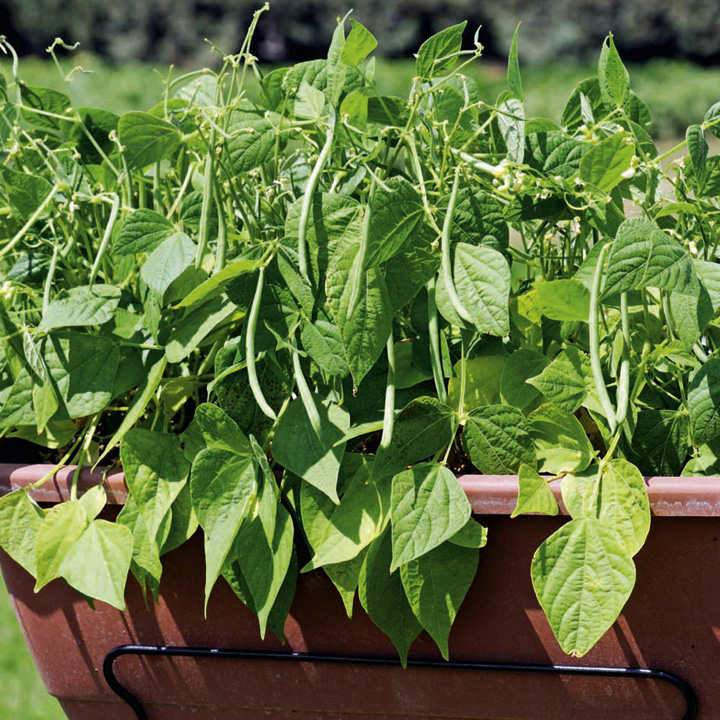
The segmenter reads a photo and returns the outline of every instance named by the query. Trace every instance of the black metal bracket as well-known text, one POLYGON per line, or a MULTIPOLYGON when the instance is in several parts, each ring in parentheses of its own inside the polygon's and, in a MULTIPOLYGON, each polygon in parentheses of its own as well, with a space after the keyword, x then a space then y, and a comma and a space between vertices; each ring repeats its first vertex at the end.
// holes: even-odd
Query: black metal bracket
MULTIPOLYGON (((134 712, 138 720, 148 720, 148 716, 140 700, 118 681, 114 671, 115 662, 121 657, 129 655, 136 656, 185 657, 293 662, 305 662, 378 666, 400 666, 399 660, 394 658, 359 657, 308 653, 296 653, 234 650, 194 647, 123 645, 108 652, 103 664, 103 673, 108 685, 134 712)), ((698 712, 698 700, 693 687, 681 677, 662 670, 646 668, 616 667, 596 667, 543 664, 528 664, 508 662, 475 662, 410 659, 407 667, 426 668, 440 668, 457 670, 549 674, 571 676, 576 675, 657 680, 671 684, 682 694, 686 705, 686 710, 682 720, 696 720, 698 712)))

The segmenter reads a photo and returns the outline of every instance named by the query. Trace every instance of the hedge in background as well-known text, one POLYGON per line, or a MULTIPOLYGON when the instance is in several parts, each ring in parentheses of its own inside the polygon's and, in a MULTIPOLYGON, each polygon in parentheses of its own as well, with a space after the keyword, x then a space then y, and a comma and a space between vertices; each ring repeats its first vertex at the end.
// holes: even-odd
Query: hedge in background
MULTIPOLYGON (((717 60, 720 55, 720 24, 716 4, 707 0, 692 0, 682 3, 654 0, 632 3, 613 0, 486 0, 482 4, 471 0, 398 0, 390 3, 382 0, 306 0, 275 0, 264 28, 259 28, 256 50, 263 59, 274 60, 313 56, 323 51, 322 42, 334 29, 337 18, 353 6, 354 17, 374 28, 384 54, 399 55, 415 49, 423 38, 447 24, 469 18, 471 26, 482 24, 481 39, 492 55, 503 55, 518 19, 524 21, 525 59, 531 63, 570 57, 587 59, 610 29, 616 33, 619 48, 629 60, 669 55, 704 61, 717 60)), ((127 0, 122 3, 109 3, 104 0, 2 0, 0 7, 6 6, 1 31, 25 52, 42 52, 57 34, 82 44, 84 48, 105 54, 116 60, 141 59, 166 62, 197 63, 209 58, 209 47, 201 42, 207 36, 228 52, 238 48, 245 28, 259 0, 127 0)))

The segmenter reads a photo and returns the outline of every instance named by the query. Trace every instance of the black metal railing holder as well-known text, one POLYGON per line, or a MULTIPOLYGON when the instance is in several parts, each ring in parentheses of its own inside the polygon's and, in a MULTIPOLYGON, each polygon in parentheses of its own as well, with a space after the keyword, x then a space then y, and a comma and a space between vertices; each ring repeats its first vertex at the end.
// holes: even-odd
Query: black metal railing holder
MULTIPOLYGON (((103 672, 108 685, 134 712, 138 720, 148 720, 148 715, 141 701, 120 682, 115 674, 115 664, 118 659, 125 656, 156 657, 183 657, 251 661, 306 662, 325 664, 346 664, 379 667, 397 667, 401 663, 395 658, 333 655, 328 654, 251 651, 197 647, 130 645, 121 645, 110 651, 104 659, 103 672)), ((692 686, 685 680, 677 675, 663 670, 639 667, 598 667, 506 662, 486 662, 450 661, 410 659, 407 667, 458 670, 462 671, 524 673, 570 676, 591 676, 624 679, 639 679, 665 682, 675 687, 683 696, 686 708, 682 720, 695 720, 698 716, 698 699, 692 686)))

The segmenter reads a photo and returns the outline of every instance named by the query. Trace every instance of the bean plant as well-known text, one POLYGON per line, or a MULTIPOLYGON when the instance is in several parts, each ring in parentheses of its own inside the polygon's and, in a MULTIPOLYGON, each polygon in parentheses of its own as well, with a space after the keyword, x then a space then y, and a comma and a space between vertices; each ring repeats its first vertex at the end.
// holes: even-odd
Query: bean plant
MULTIPOLYGON (((446 28, 421 45, 408 98, 378 95, 374 85, 374 35, 354 20, 340 19, 325 58, 263 72, 252 53, 252 36, 264 7, 255 16, 238 53, 218 56, 218 69, 167 75, 163 95, 151 109, 119 116, 97 107, 73 107, 64 93, 25 84, 12 46, 0 46, 14 60, 11 80, 0 84, 0 430, 5 448, 32 447, 33 458, 61 465, 123 470, 129 499, 112 521, 102 483, 81 494, 75 473, 68 502, 41 509, 26 487, 0 499, 0 546, 35 577, 37 591, 59 577, 85 596, 123 609, 129 573, 151 599, 160 592, 164 556, 200 532, 205 546, 205 610, 222 581, 257 615, 260 633, 281 636, 300 572, 324 571, 350 617, 359 604, 405 659, 423 629, 447 659, 450 629, 476 574, 488 532, 474 517, 458 477, 467 472, 518 476, 516 515, 560 513, 550 482, 559 483, 568 519, 537 548, 530 569, 534 590, 563 651, 578 656, 588 652, 618 617, 635 584, 635 560, 651 528, 644 475, 712 474, 720 468, 719 243, 720 156, 709 157, 706 134, 720 132, 720 105, 711 107, 678 145, 660 154, 653 141, 651 111, 635 93, 611 35, 602 46, 596 76, 579 83, 557 121, 525 116, 516 32, 508 55, 506 92, 489 102, 465 73, 483 54, 463 23, 446 28)), ((48 50, 64 74, 59 40, 48 50)))

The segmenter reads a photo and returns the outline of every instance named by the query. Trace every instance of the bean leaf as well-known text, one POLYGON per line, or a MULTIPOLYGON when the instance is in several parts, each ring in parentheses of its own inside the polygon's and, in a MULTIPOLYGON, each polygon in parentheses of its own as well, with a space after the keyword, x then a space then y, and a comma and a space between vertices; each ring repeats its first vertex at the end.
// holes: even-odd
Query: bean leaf
POLYGON ((390 571, 394 572, 399 567, 426 554, 456 534, 468 521, 471 511, 470 505, 456 477, 444 466, 432 463, 424 463, 395 475, 392 482, 391 508, 392 528, 392 560, 390 571))
POLYGON ((118 122, 118 138, 124 149, 124 156, 130 169, 140 168, 170 157, 180 146, 182 139, 181 133, 174 125, 150 113, 133 111, 122 115, 118 122))
POLYGON ((518 482, 518 495, 515 507, 511 514, 512 519, 522 514, 558 515, 559 509, 554 495, 548 484, 548 480, 539 475, 530 465, 522 464, 519 469, 518 482))
POLYGON ((458 296, 466 309, 470 314, 478 331, 502 337, 509 333, 509 324, 508 301, 510 289, 510 271, 506 260, 502 254, 487 246, 474 246, 464 243, 458 243, 455 253, 454 272, 458 296))
POLYGON ((449 659, 448 643, 450 632, 458 611, 475 577, 479 559, 477 550, 446 542, 422 557, 401 567, 400 574, 403 586, 411 608, 419 622, 437 644, 443 657, 449 659))
POLYGON ((502 405, 488 405, 475 408, 470 414, 466 422, 463 440, 472 463, 484 474, 510 474, 516 471, 522 462, 533 465, 535 461, 535 453, 530 435, 527 421, 521 411, 513 407, 502 405))
POLYGON ((146 209, 136 209, 127 217, 113 241, 112 248, 113 255, 122 256, 151 252, 175 232, 172 224, 162 215, 152 210, 146 209))
POLYGON ((463 34, 468 22, 463 22, 447 27, 429 38, 421 46, 417 54, 416 71, 419 76, 424 79, 429 79, 452 69, 457 62, 457 56, 461 49, 463 34))
POLYGON ((61 574, 70 585, 84 595, 107 603, 121 611, 125 611, 125 587, 133 553, 133 536, 129 529, 121 525, 104 520, 94 520, 84 531, 65 558, 61 568, 61 574))
POLYGON ((301 399, 297 398, 291 401, 278 422, 273 443, 273 453, 276 460, 287 469, 319 489, 335 502, 339 503, 337 484, 340 465, 344 451, 344 442, 341 442, 350 425, 348 414, 337 405, 326 406, 317 402, 317 407, 320 417, 320 435, 316 433, 311 423, 301 399))
POLYGON ((391 573, 392 545, 391 533, 389 529, 370 546, 359 576, 358 592, 361 604, 375 625, 391 639, 400 657, 403 666, 407 665, 407 658, 410 647, 422 630, 408 602, 399 573, 391 573))
POLYGON ((650 287, 662 288, 669 290, 685 288, 693 279, 693 267, 690 257, 679 243, 650 221, 642 218, 631 218, 623 222, 618 229, 608 259, 604 291, 604 298, 629 290, 650 287))
POLYGON ((112 285, 98 284, 90 286, 79 286, 71 289, 65 298, 53 300, 48 306, 44 313, 40 327, 44 330, 50 330, 63 327, 77 327, 99 325, 103 325, 112 319, 119 304, 121 293, 120 289, 112 285))
POLYGON ((577 657, 585 655, 614 623, 630 595, 635 582, 635 566, 613 529, 597 519, 585 518, 570 521, 544 541, 533 556, 531 573, 534 590, 563 651, 577 657))

